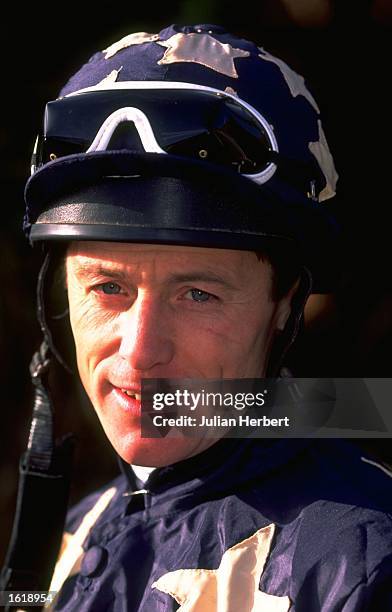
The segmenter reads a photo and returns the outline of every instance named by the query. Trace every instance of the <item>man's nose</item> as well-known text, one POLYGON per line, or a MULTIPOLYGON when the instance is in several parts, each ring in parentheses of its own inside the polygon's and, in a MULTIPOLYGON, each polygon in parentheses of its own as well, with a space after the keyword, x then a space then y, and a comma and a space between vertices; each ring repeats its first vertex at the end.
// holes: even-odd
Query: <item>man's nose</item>
POLYGON ((119 351, 120 356, 125 359, 133 369, 146 372, 157 366, 166 365, 171 362, 175 350, 173 338, 171 334, 171 325, 164 305, 157 299, 139 292, 130 309, 121 315, 120 331, 121 341, 119 351))

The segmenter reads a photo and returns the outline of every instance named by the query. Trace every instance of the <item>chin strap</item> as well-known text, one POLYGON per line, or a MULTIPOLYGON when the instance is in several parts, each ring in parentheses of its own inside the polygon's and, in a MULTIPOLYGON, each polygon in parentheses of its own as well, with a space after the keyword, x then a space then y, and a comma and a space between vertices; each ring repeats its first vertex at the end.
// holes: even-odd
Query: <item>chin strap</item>
POLYGON ((51 250, 46 250, 41 268, 39 272, 37 286, 37 317, 44 339, 40 353, 37 352, 34 356, 30 368, 31 374, 33 378, 32 368, 34 368, 34 360, 37 356, 41 361, 43 367, 47 354, 51 353, 68 373, 72 374, 72 370, 64 360, 57 349, 54 343, 50 326, 48 325, 46 312, 47 286, 46 288, 50 267, 53 271, 53 266, 55 266, 56 260, 52 255, 51 250))
POLYGON ((283 362, 286 355, 298 334, 303 316, 304 308, 312 289, 312 278, 310 272, 307 268, 303 268, 301 272, 299 286, 292 300, 290 316, 282 333, 276 337, 271 353, 270 358, 268 363, 267 376, 273 378, 278 377, 283 367, 283 362))
MULTIPOLYGON (((0 591, 48 591, 51 578, 60 547, 67 508, 74 439, 69 434, 55 445, 53 435, 53 411, 52 402, 48 388, 48 374, 50 362, 48 345, 45 340, 33 357, 30 368, 31 377, 35 390, 33 413, 27 449, 20 461, 16 512, 9 547, 0 577, 0 591)), ((29 606, 23 606, 23 610, 30 610, 29 606)), ((35 606, 30 609, 36 611, 40 609, 35 606)), ((11 605, 6 610, 14 609, 11 605)))

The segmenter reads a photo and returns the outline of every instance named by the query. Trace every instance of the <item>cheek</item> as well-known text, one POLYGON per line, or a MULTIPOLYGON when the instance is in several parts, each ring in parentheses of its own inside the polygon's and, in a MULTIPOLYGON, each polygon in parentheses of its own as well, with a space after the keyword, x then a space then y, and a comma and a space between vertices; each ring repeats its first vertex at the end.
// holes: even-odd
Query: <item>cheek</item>
POLYGON ((78 367, 83 383, 88 383, 88 376, 91 376, 100 361, 105 358, 115 341, 115 322, 113 317, 104 317, 94 309, 88 299, 75 299, 71 294, 69 302, 71 326, 74 338, 78 367))
POLYGON ((177 347, 183 364, 192 364, 205 376, 210 378, 231 377, 242 377, 246 373, 259 376, 264 363, 269 344, 269 329, 272 323, 273 313, 271 307, 265 307, 262 312, 254 311, 247 304, 247 307, 226 312, 224 317, 194 317, 177 323, 177 347))
POLYGON ((258 377, 264 374, 266 364, 275 334, 275 305, 266 303, 261 310, 254 310, 250 308, 236 316, 231 317, 229 322, 220 328, 211 330, 210 339, 215 352, 210 355, 217 355, 217 346, 223 377, 258 377))

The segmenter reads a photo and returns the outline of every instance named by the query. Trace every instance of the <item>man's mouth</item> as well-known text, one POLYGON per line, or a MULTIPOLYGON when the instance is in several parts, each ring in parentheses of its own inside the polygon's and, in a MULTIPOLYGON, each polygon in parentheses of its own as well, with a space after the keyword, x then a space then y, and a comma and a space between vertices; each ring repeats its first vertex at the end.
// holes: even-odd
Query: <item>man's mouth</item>
POLYGON ((112 397, 115 398, 116 406, 121 407, 125 412, 133 414, 135 416, 140 416, 141 406, 141 391, 140 386, 138 389, 126 387, 119 385, 114 385, 113 383, 111 384, 112 390, 112 397))
POLYGON ((127 396, 137 400, 137 401, 141 401, 141 394, 135 392, 122 388, 121 387, 121 391, 127 396))

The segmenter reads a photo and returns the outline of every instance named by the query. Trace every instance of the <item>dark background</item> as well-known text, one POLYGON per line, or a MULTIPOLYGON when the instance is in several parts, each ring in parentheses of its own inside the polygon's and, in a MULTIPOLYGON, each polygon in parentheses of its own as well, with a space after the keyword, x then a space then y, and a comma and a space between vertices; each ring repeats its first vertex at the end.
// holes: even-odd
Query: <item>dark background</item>
MULTIPOLYGON (((10 532, 15 500, 18 458, 26 444, 32 395, 28 372, 29 359, 41 340, 34 310, 39 251, 26 245, 21 229, 24 184, 28 174, 31 153, 46 101, 55 98, 62 84, 91 54, 130 33, 138 31, 156 32, 171 23, 217 23, 242 36, 251 39, 288 62, 295 69, 305 75, 322 111, 324 128, 340 175, 337 198, 329 205, 343 226, 342 264, 337 288, 317 317, 309 313, 305 332, 289 359, 297 376, 391 377, 392 315, 390 224, 392 159, 391 148, 391 41, 392 9, 390 0, 355 1, 301 0, 260 0, 256 3, 215 0, 190 0, 157 4, 122 2, 86 2, 69 0, 65 3, 40 1, 36 6, 9 5, 1 26, 1 145, 0 304, 0 371, 2 395, 0 437, 0 562, 3 557, 10 532)), ((75 378, 58 371, 54 372, 58 431, 76 430, 79 439, 72 495, 73 502, 111 477, 117 470, 115 458, 75 378)), ((387 461, 392 461, 390 443, 378 441, 367 445, 376 456, 387 461)))

